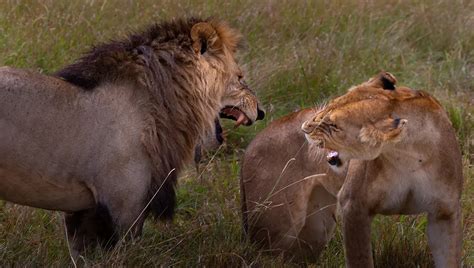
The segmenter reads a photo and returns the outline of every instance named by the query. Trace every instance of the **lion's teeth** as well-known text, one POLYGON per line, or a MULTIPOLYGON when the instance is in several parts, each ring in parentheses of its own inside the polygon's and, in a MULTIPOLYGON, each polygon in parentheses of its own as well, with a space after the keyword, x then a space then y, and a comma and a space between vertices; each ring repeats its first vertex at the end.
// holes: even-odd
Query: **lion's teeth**
POLYGON ((235 127, 237 127, 244 123, 245 123, 246 119, 247 120, 246 116, 242 113, 240 113, 236 122, 235 127))

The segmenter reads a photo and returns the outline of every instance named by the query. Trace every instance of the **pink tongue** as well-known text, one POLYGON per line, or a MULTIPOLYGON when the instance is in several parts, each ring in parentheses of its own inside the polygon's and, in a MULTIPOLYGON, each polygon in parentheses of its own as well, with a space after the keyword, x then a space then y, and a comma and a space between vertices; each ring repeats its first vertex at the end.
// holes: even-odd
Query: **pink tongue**
POLYGON ((235 127, 237 127, 247 122, 247 117, 242 113, 240 113, 238 118, 235 124, 235 127))

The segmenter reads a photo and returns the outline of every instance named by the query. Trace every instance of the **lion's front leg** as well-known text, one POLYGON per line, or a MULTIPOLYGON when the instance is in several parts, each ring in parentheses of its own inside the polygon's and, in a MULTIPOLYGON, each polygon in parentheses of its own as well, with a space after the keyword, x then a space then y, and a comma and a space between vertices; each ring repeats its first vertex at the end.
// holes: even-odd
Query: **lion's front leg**
POLYGON ((138 163, 134 161, 126 165, 121 169, 109 170, 103 177, 102 181, 106 183, 96 185, 96 190, 98 198, 100 204, 104 204, 108 211, 112 220, 116 235, 119 241, 123 241, 127 238, 133 238, 138 237, 141 233, 145 219, 148 214, 147 204, 151 198, 149 191, 151 176, 151 172, 147 165, 138 163))
POLYGON ((461 225, 461 212, 460 205, 458 205, 454 212, 447 215, 446 214, 432 213, 428 214, 428 227, 427 229, 429 245, 433 256, 436 267, 460 267, 462 240, 461 234, 462 230, 461 225))
MULTIPOLYGON (((103 169, 94 182, 90 184, 91 191, 95 193, 95 197, 97 205, 95 209, 96 213, 88 212, 85 214, 75 213, 69 220, 72 223, 76 222, 75 235, 80 237, 74 240, 74 247, 80 249, 81 244, 81 239, 86 238, 86 244, 92 244, 94 239, 99 242, 102 247, 110 248, 120 242, 125 241, 125 238, 133 238, 138 237, 141 233, 144 221, 148 213, 146 205, 149 200, 149 190, 151 178, 151 169, 146 157, 141 157, 135 155, 135 157, 119 157, 110 161, 110 165, 103 169)), ((74 226, 74 224, 69 224, 66 217, 66 223, 70 226, 74 226)))
POLYGON ((67 236, 71 252, 73 258, 77 260, 80 255, 83 254, 86 249, 91 249, 98 243, 105 248, 110 248, 114 246, 117 241, 117 236, 115 228, 110 215, 106 207, 100 204, 96 207, 91 209, 65 214, 65 220, 67 236))

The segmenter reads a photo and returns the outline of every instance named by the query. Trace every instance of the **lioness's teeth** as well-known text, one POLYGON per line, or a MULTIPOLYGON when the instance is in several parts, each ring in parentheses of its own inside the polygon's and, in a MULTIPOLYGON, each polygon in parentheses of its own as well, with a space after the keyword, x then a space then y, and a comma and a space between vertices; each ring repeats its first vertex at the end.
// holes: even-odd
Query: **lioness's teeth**
POLYGON ((340 166, 342 164, 340 159, 339 157, 339 153, 335 151, 330 151, 327 155, 327 160, 330 165, 336 166, 340 166))
POLYGON ((339 156, 338 152, 334 151, 330 151, 327 155, 328 160, 330 158, 337 157, 339 156))

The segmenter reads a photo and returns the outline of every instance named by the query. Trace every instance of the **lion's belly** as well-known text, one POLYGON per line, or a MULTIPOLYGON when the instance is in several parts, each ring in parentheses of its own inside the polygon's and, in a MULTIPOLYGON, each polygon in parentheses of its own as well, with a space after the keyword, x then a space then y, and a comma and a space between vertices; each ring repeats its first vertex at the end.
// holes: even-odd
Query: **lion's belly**
POLYGON ((86 186, 79 183, 69 182, 68 185, 60 185, 56 183, 50 178, 44 177, 39 174, 28 175, 23 172, 13 170, 0 167, 0 198, 12 202, 23 205, 52 210, 71 211, 77 211, 93 207, 95 202, 92 193, 86 186))

